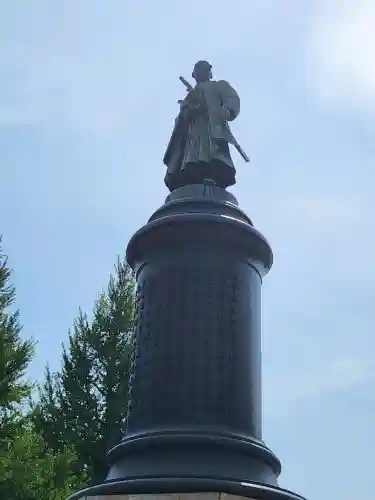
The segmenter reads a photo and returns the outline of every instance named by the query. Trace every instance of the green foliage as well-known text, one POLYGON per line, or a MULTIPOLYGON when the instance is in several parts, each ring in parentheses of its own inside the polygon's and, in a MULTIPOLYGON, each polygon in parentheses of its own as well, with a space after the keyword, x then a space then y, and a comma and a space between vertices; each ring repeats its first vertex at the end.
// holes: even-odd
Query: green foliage
POLYGON ((34 353, 34 346, 32 340, 21 340, 20 333, 22 328, 19 322, 19 311, 9 312, 9 308, 14 304, 15 296, 15 288, 9 282, 11 271, 7 266, 7 258, 2 254, 0 246, 0 413, 0 418, 5 418, 5 414, 15 406, 20 403, 24 397, 28 395, 30 391, 30 385, 21 380, 34 353))
POLYGON ((2 440, 0 444, 0 498, 12 500, 66 500, 67 496, 77 487, 78 481, 71 471, 71 466, 76 458, 73 449, 68 448, 62 452, 55 453, 48 449, 43 438, 34 431, 31 425, 25 423, 13 434, 2 440))
POLYGON ((10 312, 9 308, 13 306, 15 298, 15 288, 9 284, 11 272, 7 265, 7 258, 2 254, 0 248, 0 498, 6 500, 64 500, 78 482, 72 471, 71 465, 76 458, 73 450, 69 448, 62 449, 59 453, 55 453, 50 450, 41 435, 36 433, 29 418, 24 412, 26 400, 31 392, 31 385, 24 380, 25 371, 34 354, 34 343, 30 340, 23 340, 20 335, 21 331, 18 311, 10 312))
POLYGON ((87 473, 91 483, 103 480, 107 472, 106 453, 109 447, 119 442, 125 427, 128 390, 128 381, 133 341, 132 334, 134 298, 134 282, 131 270, 125 263, 118 262, 115 277, 111 276, 107 291, 101 294, 95 304, 91 323, 81 310, 69 335, 68 345, 63 347, 61 371, 53 375, 47 368, 45 380, 41 388, 39 401, 34 410, 34 422, 52 449, 59 450, 70 443, 74 443, 78 458, 74 464, 74 472, 78 474, 87 473))

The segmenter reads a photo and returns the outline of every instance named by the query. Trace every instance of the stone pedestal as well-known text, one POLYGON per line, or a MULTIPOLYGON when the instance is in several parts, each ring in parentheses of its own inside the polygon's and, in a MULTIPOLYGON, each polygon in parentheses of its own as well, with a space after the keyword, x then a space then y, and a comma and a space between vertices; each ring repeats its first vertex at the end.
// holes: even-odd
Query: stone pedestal
POLYGON ((106 482, 74 495, 74 499, 99 495, 101 500, 107 495, 137 495, 142 499, 224 498, 228 494, 251 498, 275 500, 302 500, 299 496, 279 487, 277 479, 281 469, 280 462, 262 440, 260 316, 260 296, 262 279, 272 265, 272 251, 267 241, 254 227, 248 216, 240 209, 233 195, 211 184, 184 186, 169 195, 166 202, 132 238, 127 249, 128 262, 136 272, 137 286, 135 329, 136 344, 130 388, 130 402, 127 428, 124 440, 109 452, 110 471, 106 482))
POLYGON ((224 493, 194 493, 180 494, 174 493, 176 494, 155 494, 133 495, 121 495, 99 496, 95 496, 85 497, 81 500, 241 500, 244 498, 224 493))

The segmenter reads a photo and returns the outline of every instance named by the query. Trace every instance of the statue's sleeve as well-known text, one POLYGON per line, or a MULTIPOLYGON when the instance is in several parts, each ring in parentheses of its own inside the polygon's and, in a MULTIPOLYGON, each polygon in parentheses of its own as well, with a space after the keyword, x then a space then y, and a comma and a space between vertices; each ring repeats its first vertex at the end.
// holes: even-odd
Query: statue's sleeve
POLYGON ((217 82, 217 83, 221 97, 223 109, 224 108, 229 111, 229 116, 228 121, 234 120, 238 115, 240 111, 240 99, 238 94, 232 86, 224 80, 222 80, 217 82))

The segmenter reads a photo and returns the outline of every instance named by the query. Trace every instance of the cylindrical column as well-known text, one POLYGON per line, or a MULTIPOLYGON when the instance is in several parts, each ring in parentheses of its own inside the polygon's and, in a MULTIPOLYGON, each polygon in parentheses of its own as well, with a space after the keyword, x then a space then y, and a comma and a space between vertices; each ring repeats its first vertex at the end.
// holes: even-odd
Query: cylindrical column
POLYGON ((260 275, 234 248, 211 247, 210 238, 200 236, 200 240, 195 239, 186 245, 173 249, 166 240, 159 249, 155 249, 150 262, 141 267, 138 277, 135 362, 132 376, 128 425, 128 436, 151 431, 215 432, 233 434, 261 439, 260 348, 259 313, 260 275))
POLYGON ((137 283, 135 330, 135 348, 130 388, 130 399, 126 437, 109 454, 110 470, 106 483, 90 489, 87 494, 222 492, 241 496, 282 500, 301 497, 278 487, 277 478, 281 470, 280 462, 262 441, 261 387, 260 308, 261 281, 272 265, 272 254, 270 246, 261 234, 255 230, 250 220, 238 207, 235 198, 224 190, 213 186, 197 185, 179 188, 168 197, 166 202, 132 238, 127 248, 127 258, 136 273, 137 283))

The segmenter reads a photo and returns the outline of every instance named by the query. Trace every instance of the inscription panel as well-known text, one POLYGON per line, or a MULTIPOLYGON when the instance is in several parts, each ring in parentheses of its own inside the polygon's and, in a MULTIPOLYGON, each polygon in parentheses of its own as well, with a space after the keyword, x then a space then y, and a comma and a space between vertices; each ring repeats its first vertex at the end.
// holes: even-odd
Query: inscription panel
POLYGON ((258 325, 258 297, 260 285, 258 276, 247 264, 228 265, 225 258, 202 262, 199 266, 192 257, 193 264, 147 268, 141 273, 137 291, 135 324, 136 346, 131 381, 128 426, 128 432, 161 428, 195 427, 218 428, 255 435, 259 433, 254 417, 254 405, 260 405, 260 394, 252 392, 259 384, 260 369, 251 347, 254 336, 259 336, 258 325))

